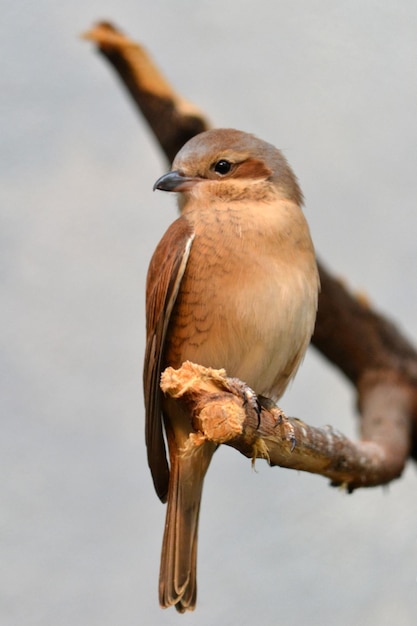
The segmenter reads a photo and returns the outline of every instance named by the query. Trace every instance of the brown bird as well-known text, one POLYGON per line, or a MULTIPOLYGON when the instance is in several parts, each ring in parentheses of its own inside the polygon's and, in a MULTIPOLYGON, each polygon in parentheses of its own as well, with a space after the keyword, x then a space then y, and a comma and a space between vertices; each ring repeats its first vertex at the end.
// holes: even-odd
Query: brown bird
POLYGON ((159 595, 161 607, 174 605, 179 612, 195 609, 196 599, 196 564, 198 521, 203 480, 216 446, 208 442, 196 448, 192 455, 183 456, 182 451, 193 428, 190 416, 159 390, 160 374, 168 366, 179 367, 186 359, 207 367, 225 368, 228 375, 244 380, 256 393, 276 400, 281 396, 302 360, 314 329, 319 285, 314 250, 307 223, 301 210, 302 196, 297 180, 284 157, 275 147, 247 133, 230 129, 219 129, 204 132, 188 141, 176 156, 171 171, 158 179, 153 189, 178 192, 182 215, 168 229, 153 255, 148 272, 146 297, 147 339, 144 369, 144 386, 148 459, 157 493, 162 501, 168 501, 160 570, 159 595), (168 443, 169 465, 166 456, 164 432, 168 443))

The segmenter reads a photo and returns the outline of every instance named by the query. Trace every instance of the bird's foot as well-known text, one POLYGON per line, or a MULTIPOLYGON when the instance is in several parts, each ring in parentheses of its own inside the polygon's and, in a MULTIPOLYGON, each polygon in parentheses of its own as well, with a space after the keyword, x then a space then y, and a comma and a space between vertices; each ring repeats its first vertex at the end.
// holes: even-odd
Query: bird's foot
POLYGON ((252 388, 247 385, 247 384, 236 378, 229 379, 232 383, 234 388, 237 389, 243 399, 245 411, 249 405, 249 408, 254 411, 257 417, 257 429, 259 429, 260 425, 262 409, 270 410, 276 406, 272 400, 264 396, 256 394, 252 388))

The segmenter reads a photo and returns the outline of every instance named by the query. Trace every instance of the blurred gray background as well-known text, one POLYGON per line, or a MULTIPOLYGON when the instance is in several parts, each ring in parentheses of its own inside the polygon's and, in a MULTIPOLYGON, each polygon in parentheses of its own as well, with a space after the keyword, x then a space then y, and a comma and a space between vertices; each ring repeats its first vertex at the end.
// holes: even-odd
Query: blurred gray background
MULTIPOLYGON (((413 465, 390 487, 347 494, 330 488, 326 479, 257 464, 255 472, 237 452, 224 448, 216 454, 206 481, 201 518, 198 573, 199 597, 196 613, 183 616, 157 606, 157 578, 165 510, 155 495, 145 459, 141 373, 144 344, 144 287, 147 265, 155 245, 176 214, 174 198, 152 193, 153 182, 167 169, 156 143, 104 61, 78 35, 100 19, 110 19, 146 46, 178 90, 203 108, 216 126, 231 126, 252 132, 282 148, 299 177, 306 197, 306 212, 320 257, 355 289, 366 291, 375 305, 399 323, 409 337, 417 339, 416 231, 417 95, 417 6, 414 0, 370 0, 230 1, 111 0, 63 3, 43 0, 3 4, 0 29, 2 52, 0 115, 1 132, 1 378, 0 623, 15 626, 87 626, 193 624, 199 626, 251 624, 409 626, 417 621, 417 475, 413 465)), ((286 412, 318 425, 331 423, 352 437, 357 432, 352 388, 312 349, 294 384, 281 403, 286 412)))

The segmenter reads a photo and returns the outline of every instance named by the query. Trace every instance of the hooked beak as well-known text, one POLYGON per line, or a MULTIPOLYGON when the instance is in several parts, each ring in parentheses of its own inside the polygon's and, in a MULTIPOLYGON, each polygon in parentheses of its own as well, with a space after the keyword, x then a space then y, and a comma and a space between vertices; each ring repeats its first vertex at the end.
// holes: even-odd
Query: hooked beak
POLYGON ((165 191, 174 192, 180 192, 187 191, 193 187, 197 183, 202 179, 199 178, 187 177, 179 171, 170 171, 159 178, 154 184, 153 188, 154 192, 156 189, 165 191))

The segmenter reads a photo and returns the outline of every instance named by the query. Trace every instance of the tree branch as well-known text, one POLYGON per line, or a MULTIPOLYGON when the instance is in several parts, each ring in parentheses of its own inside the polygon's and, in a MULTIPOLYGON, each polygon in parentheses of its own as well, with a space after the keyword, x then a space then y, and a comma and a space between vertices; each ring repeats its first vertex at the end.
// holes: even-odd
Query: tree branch
POLYGON ((359 487, 367 487, 384 484, 399 476, 403 468, 401 459, 407 456, 409 436, 407 413, 409 409, 406 396, 394 385, 387 383, 368 395, 364 418, 371 423, 380 415, 380 409, 389 408, 390 420, 383 420, 371 430, 371 440, 354 443, 331 427, 317 428, 309 426, 297 418, 288 418, 278 407, 261 409, 260 416, 254 400, 245 384, 235 379, 227 378, 225 370, 217 370, 186 362, 179 369, 167 368, 161 378, 161 390, 187 407, 192 417, 195 433, 191 434, 183 453, 190 454, 206 440, 234 447, 249 458, 265 458, 270 465, 302 470, 330 478, 334 486, 343 485, 350 492, 359 487))
MULTIPOLYGON (((320 263, 321 291, 315 332, 311 342, 356 386, 361 417, 361 442, 353 443, 332 429, 315 429, 297 420, 282 419, 293 428, 296 446, 292 452, 288 451, 288 445, 276 442, 276 415, 263 412, 260 429, 254 428, 254 417, 247 416, 241 435, 226 442, 248 456, 252 456, 260 439, 264 442, 271 463, 322 474, 329 477, 336 484, 345 483, 351 489, 385 483, 399 476, 410 453, 417 454, 417 352, 391 322, 371 308, 364 298, 356 297, 320 263)), ((194 135, 209 128, 208 121, 199 109, 178 96, 142 47, 125 36, 111 24, 102 22, 83 36, 96 44, 98 50, 112 66, 150 126, 167 159, 171 162, 179 148, 194 135)))
POLYGON ((201 110, 177 94, 153 62, 142 46, 128 38, 108 22, 101 22, 84 34, 83 38, 93 41, 97 46, 98 51, 103 55, 114 69, 133 100, 136 106, 146 119, 169 162, 171 162, 184 143, 197 134, 209 128, 209 124, 201 110))

